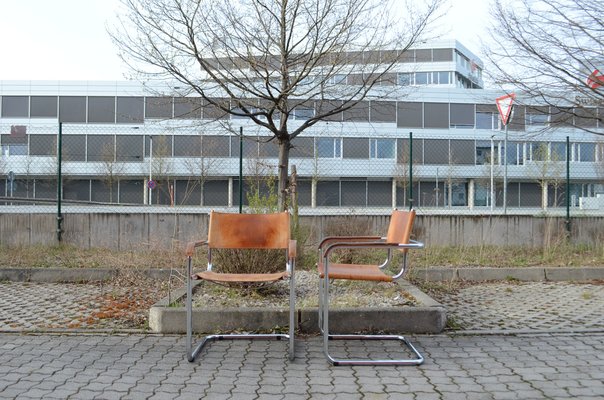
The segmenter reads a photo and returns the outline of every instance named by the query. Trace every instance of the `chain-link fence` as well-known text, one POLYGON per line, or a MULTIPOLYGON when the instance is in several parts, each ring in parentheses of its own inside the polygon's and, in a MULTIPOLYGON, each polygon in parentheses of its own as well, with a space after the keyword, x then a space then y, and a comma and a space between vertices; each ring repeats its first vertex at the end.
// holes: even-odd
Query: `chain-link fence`
MULTIPOLYGON (((458 214, 545 213, 564 215, 604 214, 604 141, 537 140, 515 136, 506 140, 502 132, 496 132, 488 139, 458 135, 451 129, 445 136, 423 133, 414 135, 391 132, 343 132, 339 129, 328 130, 310 129, 302 135, 294 139, 289 154, 289 163, 296 166, 298 203, 303 214, 345 213, 370 214, 387 214, 389 209, 414 207, 424 213, 458 214)), ((184 127, 166 124, 131 126, 70 124, 56 125, 13 125, 0 127, 0 208, 13 212, 55 212, 59 206, 62 212, 97 212, 126 211, 131 207, 144 207, 151 213, 167 207, 195 212, 213 209, 247 207, 260 202, 275 202, 279 146, 271 137, 248 128, 241 137, 238 130, 206 125, 184 127)))

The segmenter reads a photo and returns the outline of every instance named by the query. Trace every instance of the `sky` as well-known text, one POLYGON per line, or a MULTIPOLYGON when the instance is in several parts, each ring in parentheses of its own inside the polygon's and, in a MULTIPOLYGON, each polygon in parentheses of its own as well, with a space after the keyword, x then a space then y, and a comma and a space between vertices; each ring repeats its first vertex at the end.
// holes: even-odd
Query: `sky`
MULTIPOLYGON (((119 9, 119 0, 0 0, 0 80, 126 80, 130 72, 117 55, 117 52, 107 33, 107 25, 113 22, 119 9)), ((476 54, 480 55, 480 38, 485 37, 485 27, 488 16, 488 0, 447 0, 446 15, 440 22, 438 28, 443 34, 443 38, 455 38, 476 54)))

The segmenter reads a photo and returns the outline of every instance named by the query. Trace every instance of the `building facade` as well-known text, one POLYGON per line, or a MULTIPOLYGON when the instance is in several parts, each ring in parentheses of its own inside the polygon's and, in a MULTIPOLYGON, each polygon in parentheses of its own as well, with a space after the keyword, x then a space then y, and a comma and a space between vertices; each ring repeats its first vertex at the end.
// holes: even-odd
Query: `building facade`
MULTIPOLYGON (((501 126, 495 100, 502 92, 483 89, 481 60, 455 40, 422 44, 406 53, 406 58, 384 77, 373 94, 351 109, 316 124, 294 140, 289 163, 297 166, 299 206, 310 209, 386 209, 410 205, 423 210, 450 209, 491 212, 504 206, 519 209, 540 209, 565 206, 567 192, 572 207, 581 207, 584 201, 604 192, 604 142, 580 128, 584 127, 604 133, 604 127, 598 119, 557 122, 548 108, 516 106, 506 134, 501 126), (567 186, 566 173, 570 171, 571 184, 567 186)), ((197 97, 177 95, 179 87, 131 82, 0 81, 0 204, 14 204, 13 200, 34 204, 57 198, 57 147, 61 146, 62 198, 80 204, 142 204, 202 207, 232 207, 239 204, 239 170, 243 169, 245 194, 252 192, 257 181, 265 194, 267 178, 276 173, 278 148, 269 135, 247 119, 226 115, 197 97)), ((314 114, 318 101, 297 106, 290 122, 293 127, 314 114)), ((341 85, 354 85, 355 77, 353 72, 339 77, 341 85)))

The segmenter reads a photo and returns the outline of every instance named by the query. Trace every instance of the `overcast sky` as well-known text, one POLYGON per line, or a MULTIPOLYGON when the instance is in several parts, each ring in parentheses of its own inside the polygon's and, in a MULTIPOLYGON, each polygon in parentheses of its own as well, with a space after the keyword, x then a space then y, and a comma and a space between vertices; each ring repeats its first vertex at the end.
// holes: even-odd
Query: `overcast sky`
MULTIPOLYGON (((106 32, 106 25, 114 19, 119 6, 119 0, 0 0, 0 14, 2 18, 0 25, 0 80, 122 80, 127 77, 128 71, 116 54, 116 50, 106 32)), ((441 22, 440 27, 446 38, 455 38, 479 56, 480 38, 484 37, 488 16, 488 2, 483 0, 448 0, 450 7, 445 18, 441 22)))

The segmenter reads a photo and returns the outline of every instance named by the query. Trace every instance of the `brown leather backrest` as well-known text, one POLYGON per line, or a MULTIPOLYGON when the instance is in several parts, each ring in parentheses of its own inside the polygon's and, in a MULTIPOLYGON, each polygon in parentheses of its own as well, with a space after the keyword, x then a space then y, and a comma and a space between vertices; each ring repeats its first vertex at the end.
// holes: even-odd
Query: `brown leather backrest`
POLYGON ((287 249, 289 244, 290 234, 290 217, 288 212, 275 213, 269 214, 246 214, 222 213, 211 211, 208 233, 208 248, 250 249, 287 249))
MULTIPOLYGON (((404 244, 409 243, 415 215, 415 210, 405 211, 393 210, 386 239, 387 243, 400 243, 404 244)), ((406 252, 406 249, 402 250, 406 252)))

